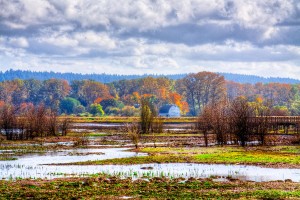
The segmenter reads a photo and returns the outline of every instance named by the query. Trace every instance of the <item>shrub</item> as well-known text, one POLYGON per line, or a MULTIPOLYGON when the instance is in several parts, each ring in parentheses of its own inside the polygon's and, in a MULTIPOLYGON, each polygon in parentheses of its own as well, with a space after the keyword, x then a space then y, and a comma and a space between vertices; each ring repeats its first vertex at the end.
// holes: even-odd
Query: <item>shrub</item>
POLYGON ((154 115, 153 111, 151 110, 151 106, 148 100, 143 99, 141 105, 141 113, 140 117, 141 133, 146 134, 144 133, 149 133, 151 129, 153 123, 154 115))
POLYGON ((94 116, 103 116, 105 114, 103 110, 101 105, 99 104, 91 104, 89 108, 89 112, 94 116))
POLYGON ((138 123, 128 123, 124 126, 126 127, 127 134, 128 132, 128 136, 132 142, 135 146, 136 150, 138 148, 138 144, 140 139, 140 127, 138 123))

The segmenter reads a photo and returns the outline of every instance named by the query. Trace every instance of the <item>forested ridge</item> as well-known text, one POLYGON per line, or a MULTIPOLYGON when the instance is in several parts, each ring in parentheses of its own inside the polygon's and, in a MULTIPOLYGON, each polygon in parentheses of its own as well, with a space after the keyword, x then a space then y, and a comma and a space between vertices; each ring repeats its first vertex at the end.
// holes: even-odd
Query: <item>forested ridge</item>
MULTIPOLYGON (((149 76, 156 77, 154 78, 162 77, 166 77, 175 80, 180 79, 186 76, 188 74, 183 74, 163 75, 155 74, 133 75, 129 75, 107 74, 103 73, 99 74, 89 74, 71 73, 49 72, 37 72, 33 71, 13 70, 10 70, 3 72, 0 71, 0 81, 10 80, 17 79, 30 79, 45 80, 53 78, 66 80, 70 82, 74 80, 92 80, 104 83, 108 83, 121 80, 126 80, 142 78, 149 76)), ((300 83, 300 80, 296 79, 287 78, 271 77, 266 78, 258 76, 253 75, 249 75, 228 73, 217 73, 225 77, 225 80, 232 81, 240 83, 247 83, 254 84, 259 82, 264 83, 270 83, 272 82, 293 84, 300 83)))
POLYGON ((0 82, 0 107, 4 105, 13 105, 22 110, 39 105, 53 109, 62 114, 90 115, 139 116, 139 106, 144 99, 150 102, 153 108, 157 112, 162 105, 169 104, 174 104, 179 107, 183 116, 196 116, 200 114, 207 105, 225 101, 231 101, 239 97, 243 97, 256 109, 260 107, 268 105, 272 110, 272 115, 300 115, 300 84, 276 83, 264 83, 260 82, 253 84, 241 83, 225 80, 224 76, 216 73, 208 72, 199 72, 186 75, 181 78, 176 80, 165 77, 153 77, 149 76, 142 78, 115 81, 108 83, 104 83, 92 80, 74 80, 70 82, 66 80, 62 79, 53 78, 45 80, 31 79, 18 79, 8 80, 0 82))

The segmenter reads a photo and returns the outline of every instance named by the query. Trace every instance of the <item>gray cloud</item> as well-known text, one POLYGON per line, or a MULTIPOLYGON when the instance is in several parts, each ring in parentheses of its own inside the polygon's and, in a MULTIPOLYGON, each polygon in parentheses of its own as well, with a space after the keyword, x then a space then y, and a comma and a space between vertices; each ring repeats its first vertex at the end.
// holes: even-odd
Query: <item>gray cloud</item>
MULTIPOLYGON (((0 57, 2 61, 1 65, 13 67, 26 66, 38 66, 47 65, 46 69, 65 71, 75 69, 79 72, 85 71, 79 69, 86 63, 91 66, 84 72, 99 72, 105 70, 113 73, 117 69, 125 69, 126 73, 153 72, 168 72, 172 73, 192 71, 203 67, 195 67, 196 64, 209 66, 212 71, 225 70, 243 71, 231 67, 232 64, 241 67, 243 62, 245 66, 255 63, 260 67, 279 66, 287 66, 289 76, 296 76, 292 71, 298 71, 298 66, 300 62, 300 36, 300 3, 296 0, 188 0, 181 1, 175 0, 126 0, 122 1, 114 0, 95 1, 91 0, 43 0, 39 1, 23 0, 16 0, 10 1, 0 0, 0 57), (217 64, 213 68, 211 63, 217 64)), ((267 71, 263 71, 262 75, 267 75, 267 71)))

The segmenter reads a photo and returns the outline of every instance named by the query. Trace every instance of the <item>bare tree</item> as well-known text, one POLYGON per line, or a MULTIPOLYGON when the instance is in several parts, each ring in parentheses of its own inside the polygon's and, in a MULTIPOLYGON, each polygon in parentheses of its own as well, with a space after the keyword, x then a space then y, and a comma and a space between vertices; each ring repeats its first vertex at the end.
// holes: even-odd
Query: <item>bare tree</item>
POLYGON ((241 145, 242 146, 244 147, 249 139, 251 134, 251 129, 252 127, 250 125, 251 121, 251 117, 255 116, 254 115, 254 111, 249 104, 246 98, 242 97, 238 97, 231 102, 229 112, 230 124, 230 128, 233 133, 237 138, 241 145))
POLYGON ((59 127, 60 127, 61 132, 62 136, 66 136, 70 128, 72 121, 69 117, 65 117, 61 119, 59 127))
POLYGON ((164 121, 162 117, 155 117, 152 124, 152 132, 155 133, 162 133, 163 131, 163 129, 164 121))
POLYGON ((265 138, 268 132, 270 125, 271 107, 271 105, 267 102, 266 104, 259 106, 257 115, 258 123, 256 126, 257 126, 257 130, 259 137, 259 139, 262 145, 265 145, 265 138))
POLYGON ((196 128, 198 131, 202 131, 204 139, 205 146, 208 147, 208 133, 211 129, 211 124, 209 120, 209 117, 207 115, 207 111, 206 113, 204 110, 203 115, 199 115, 198 119, 197 120, 196 128))
POLYGON ((152 140, 155 148, 157 147, 156 144, 157 139, 156 134, 164 132, 163 131, 164 121, 162 117, 155 117, 153 122, 152 129, 152 140))
POLYGON ((216 136, 216 140, 217 144, 222 145, 226 144, 227 142, 227 135, 229 127, 228 126, 228 116, 227 118, 228 112, 228 105, 226 101, 221 101, 223 102, 215 103, 211 103, 204 107, 202 114, 200 116, 202 119, 202 123, 204 124, 203 128, 205 142, 207 147, 207 135, 208 131, 210 131, 216 136))
POLYGON ((46 130, 47 124, 47 117, 46 119, 47 114, 45 106, 42 104, 41 104, 37 106, 36 107, 32 106, 27 110, 25 115, 27 122, 27 127, 26 129, 28 133, 28 137, 31 139, 38 136, 42 137, 46 135, 47 128, 46 130))
POLYGON ((0 114, 0 129, 5 135, 7 140, 13 140, 15 136, 14 132, 16 131, 16 121, 17 123, 16 113, 17 109, 13 105, 7 104, 5 104, 5 105, 1 107, 0 114))
POLYGON ((49 109, 51 110, 48 110, 46 119, 47 131, 47 136, 56 136, 58 133, 58 122, 57 111, 53 109, 49 109))
MULTIPOLYGON (((1 133, 5 135, 8 140, 18 140, 33 139, 34 137, 55 136, 58 134, 58 127, 59 123, 58 122, 57 113, 53 110, 47 110, 43 104, 41 104, 35 107, 33 104, 30 104, 19 106, 18 107, 11 104, 5 103, 0 109, 0 127, 1 133)), ((64 134, 66 133, 67 127, 66 122, 64 122, 64 134)))
POLYGON ((129 123, 125 124, 125 127, 128 134, 128 136, 134 145, 137 150, 138 146, 140 138, 141 131, 140 127, 138 123, 132 122, 133 123, 129 123))
POLYGON ((26 140, 28 139, 28 135, 26 130, 27 126, 27 121, 24 115, 24 113, 19 113, 18 117, 17 118, 17 124, 16 128, 17 127, 19 132, 18 137, 19 140, 26 140))

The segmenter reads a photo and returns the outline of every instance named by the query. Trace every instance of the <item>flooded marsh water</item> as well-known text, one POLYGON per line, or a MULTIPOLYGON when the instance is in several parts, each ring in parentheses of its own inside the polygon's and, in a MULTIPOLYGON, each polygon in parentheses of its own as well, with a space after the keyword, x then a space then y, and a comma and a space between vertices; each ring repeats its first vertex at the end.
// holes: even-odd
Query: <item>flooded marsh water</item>
POLYGON ((88 166, 49 166, 44 164, 59 163, 81 162, 91 160, 101 160, 113 158, 122 158, 146 155, 145 153, 139 153, 124 151, 128 149, 122 148, 112 148, 108 149, 77 149, 71 150, 51 151, 44 154, 29 154, 22 156, 17 156, 18 160, 10 161, 0 161, 0 179, 31 178, 51 178, 60 177, 64 174, 70 174, 74 175, 89 174, 98 173, 99 169, 88 166))
POLYGON ((236 178, 242 180, 247 180, 260 182, 265 181, 273 181, 290 179, 295 182, 300 182, 300 169, 278 169, 258 167, 254 166, 238 165, 208 164, 175 163, 161 164, 122 165, 46 165, 44 164, 80 162, 91 160, 101 160, 115 158, 121 158, 148 155, 144 153, 138 153, 127 151, 127 148, 118 148, 96 149, 91 148, 89 149, 82 149, 66 150, 51 152, 42 155, 40 154, 31 154, 18 157, 18 160, 8 161, 0 161, 0 179, 6 179, 29 178, 46 178, 50 179, 59 177, 82 176, 93 174, 102 173, 112 175, 116 175, 125 178, 127 177, 138 178, 164 177, 175 178, 181 177, 186 178, 205 178, 213 176, 236 178))

